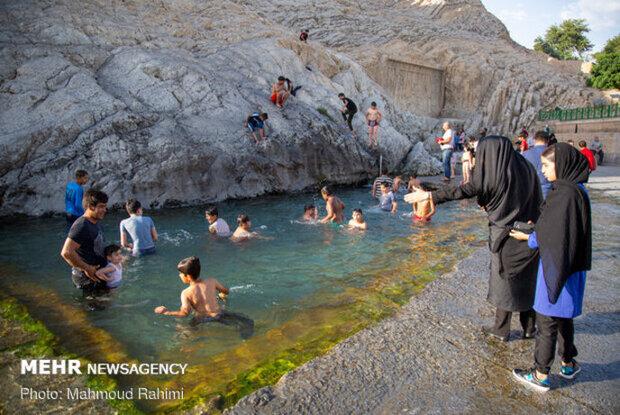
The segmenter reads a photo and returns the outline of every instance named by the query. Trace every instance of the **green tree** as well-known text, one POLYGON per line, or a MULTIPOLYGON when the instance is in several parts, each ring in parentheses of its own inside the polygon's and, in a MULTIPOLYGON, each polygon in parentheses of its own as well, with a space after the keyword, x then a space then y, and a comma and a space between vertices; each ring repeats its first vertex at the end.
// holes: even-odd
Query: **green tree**
POLYGON ((596 61, 593 66, 588 81, 588 85, 600 89, 605 89, 620 88, 620 35, 618 35, 608 41, 602 51, 595 54, 596 61))
POLYGON ((539 37, 535 40, 534 49, 546 53, 551 56, 561 60, 576 59, 584 59, 587 52, 591 50, 593 46, 585 34, 590 31, 585 19, 569 19, 564 21, 559 25, 553 25, 547 29, 544 37, 539 37))

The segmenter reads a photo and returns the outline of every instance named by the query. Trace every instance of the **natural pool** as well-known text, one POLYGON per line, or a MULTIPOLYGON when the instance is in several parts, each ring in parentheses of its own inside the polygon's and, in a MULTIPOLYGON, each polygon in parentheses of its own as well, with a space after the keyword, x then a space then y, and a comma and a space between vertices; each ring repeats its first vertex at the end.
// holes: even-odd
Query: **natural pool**
MULTIPOLYGON (((316 203, 324 214, 324 202, 310 194, 265 197, 251 200, 225 202, 218 205, 221 216, 233 227, 236 214, 243 212, 251 216, 254 229, 269 238, 237 244, 209 235, 202 208, 173 209, 147 212, 154 219, 160 235, 157 255, 132 260, 125 266, 124 285, 111 297, 104 311, 88 311, 79 291, 72 286, 68 268, 58 255, 66 234, 62 218, 24 219, 3 224, 0 245, 0 272, 2 288, 19 299, 58 336, 68 350, 96 362, 188 362, 190 374, 185 376, 119 377, 120 386, 183 387, 187 406, 216 393, 221 393, 229 404, 253 389, 276 381, 283 373, 328 350, 340 340, 392 313, 435 276, 446 270, 485 239, 484 214, 473 201, 447 204, 440 208, 430 224, 411 225, 410 206, 401 202, 397 215, 378 211, 370 197, 368 189, 339 189, 338 194, 347 206, 347 217, 355 206, 363 209, 370 228, 365 232, 353 232, 334 226, 298 224, 305 203, 316 203), (176 310, 183 287, 175 267, 180 259, 192 255, 200 256, 203 276, 214 276, 232 290, 226 308, 247 315, 255 321, 254 336, 244 341, 235 328, 212 323, 191 329, 187 320, 153 314, 153 308, 162 304, 176 310)), ((109 213, 103 222, 107 242, 118 241, 118 224, 125 214, 109 213)), ((171 409, 180 402, 140 402, 142 408, 149 411, 171 409)))

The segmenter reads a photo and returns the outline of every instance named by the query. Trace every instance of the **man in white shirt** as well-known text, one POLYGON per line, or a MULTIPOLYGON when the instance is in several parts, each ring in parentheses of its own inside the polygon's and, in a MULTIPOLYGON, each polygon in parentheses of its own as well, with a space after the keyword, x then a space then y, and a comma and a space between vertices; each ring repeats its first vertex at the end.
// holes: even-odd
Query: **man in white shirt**
POLYGON ((209 223, 209 232, 221 237, 227 237, 231 235, 230 229, 227 223, 223 219, 219 218, 218 211, 216 207, 209 207, 206 211, 206 218, 209 223))
POLYGON ((453 146, 454 141, 453 138, 453 130, 452 130, 449 122, 444 122, 442 127, 444 131, 443 137, 437 141, 439 142, 442 153, 442 160, 444 172, 444 181, 449 181, 451 176, 451 166, 450 162, 453 151, 453 146))

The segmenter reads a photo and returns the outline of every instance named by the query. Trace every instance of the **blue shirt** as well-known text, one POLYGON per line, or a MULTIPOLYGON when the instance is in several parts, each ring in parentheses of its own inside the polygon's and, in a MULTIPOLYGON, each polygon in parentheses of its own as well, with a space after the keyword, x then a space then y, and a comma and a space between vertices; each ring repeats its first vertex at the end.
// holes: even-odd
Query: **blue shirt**
POLYGON ((83 193, 83 189, 78 183, 74 182, 67 183, 66 190, 65 199, 66 213, 75 216, 81 216, 84 214, 84 210, 82 206, 83 193))
MULTIPOLYGON (((535 298, 533 307, 535 311, 546 316, 566 318, 573 318, 581 315, 583 298, 585 289, 586 275, 586 271, 578 271, 571 275, 562 289, 559 298, 555 304, 550 303, 548 295, 547 286, 544 277, 542 261, 539 261, 539 264, 536 283, 535 298)), ((535 231, 529 236, 528 245, 532 250, 538 248, 537 235, 535 231)))
POLYGON ((548 193, 551 188, 551 184, 542 173, 542 165, 541 156, 544 151, 547 147, 544 145, 535 145, 528 150, 523 153, 523 156, 535 167, 542 189, 543 197, 545 200, 548 193))
POLYGON ((391 211, 393 202, 395 202, 395 198, 394 194, 391 191, 386 194, 382 193, 381 194, 379 198, 380 204, 381 209, 385 211, 391 211))
POLYGON ((154 223, 150 217, 133 215, 133 216, 120 222, 120 232, 130 236, 133 243, 133 253, 136 255, 144 250, 156 247, 152 238, 151 231, 154 227, 154 223))

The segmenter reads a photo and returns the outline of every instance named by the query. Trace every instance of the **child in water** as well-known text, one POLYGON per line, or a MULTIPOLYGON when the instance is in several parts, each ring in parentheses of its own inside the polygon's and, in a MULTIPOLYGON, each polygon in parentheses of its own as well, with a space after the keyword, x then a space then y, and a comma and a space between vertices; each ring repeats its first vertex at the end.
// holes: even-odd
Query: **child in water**
POLYGON ((231 237, 231 240, 236 241, 234 242, 243 241, 258 236, 258 233, 251 231, 251 222, 249 216, 244 214, 240 214, 237 219, 238 228, 237 228, 231 237))
MULTIPOLYGON (((422 202, 417 202, 413 204, 413 215, 412 220, 415 222, 430 222, 432 217, 435 213, 435 208, 434 203, 431 198, 422 202)), ((431 191, 432 189, 426 185, 422 183, 420 183, 419 187, 414 187, 414 189, 420 189, 426 191, 431 191)))
POLYGON ((154 313, 178 317, 186 317, 193 311, 195 318, 216 318, 221 314, 222 310, 218 301, 218 297, 224 300, 230 291, 214 278, 207 278, 205 281, 200 278, 201 265, 198 257, 193 256, 184 259, 179 262, 177 266, 180 278, 184 283, 190 285, 181 292, 181 308, 177 311, 170 311, 163 305, 155 308, 154 313))
POLYGON ((123 268, 122 264, 126 258, 121 253, 121 247, 115 244, 111 244, 104 248, 104 254, 108 262, 106 266, 96 271, 96 276, 101 279, 106 281, 107 288, 115 288, 119 287, 122 281, 122 276, 123 268))
POLYGON ((302 219, 302 221, 312 223, 314 223, 318 221, 318 210, 315 205, 311 204, 310 205, 306 205, 304 208, 304 213, 302 219))
POLYGON ((367 228, 367 224, 364 219, 362 210, 360 209, 353 209, 352 216, 352 218, 348 223, 349 228, 354 229, 366 230, 367 228))
POLYGON ((397 209, 397 204, 396 199, 392 191, 390 184, 387 182, 383 182, 380 187, 381 191, 381 194, 379 198, 380 206, 381 210, 392 212, 390 213, 395 213, 397 209))

